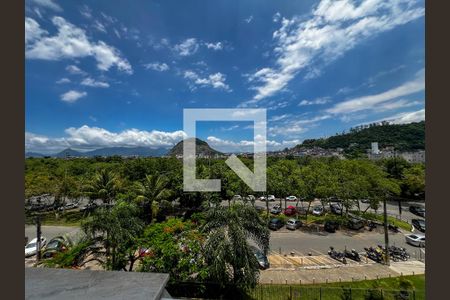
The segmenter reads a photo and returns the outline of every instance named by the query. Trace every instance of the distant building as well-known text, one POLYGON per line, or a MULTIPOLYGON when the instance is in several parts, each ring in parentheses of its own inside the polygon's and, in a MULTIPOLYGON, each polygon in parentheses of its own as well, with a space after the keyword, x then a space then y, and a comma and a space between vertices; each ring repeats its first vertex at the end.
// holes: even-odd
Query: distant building
POLYGON ((378 142, 372 142, 371 145, 372 154, 376 154, 375 155, 380 153, 378 146, 378 142))
POLYGON ((425 150, 405 151, 395 151, 394 147, 390 146, 386 147, 381 150, 378 149, 378 144, 379 143, 375 142, 371 144, 371 149, 367 149, 367 154, 368 158, 372 160, 385 159, 397 157, 400 157, 411 163, 425 163, 425 150))

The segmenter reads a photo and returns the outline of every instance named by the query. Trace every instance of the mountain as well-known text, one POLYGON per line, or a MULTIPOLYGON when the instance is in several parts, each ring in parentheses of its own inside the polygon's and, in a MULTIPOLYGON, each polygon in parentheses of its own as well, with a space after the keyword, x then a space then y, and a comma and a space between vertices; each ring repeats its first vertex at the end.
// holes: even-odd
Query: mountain
POLYGON ((138 147, 112 147, 108 148, 103 148, 91 151, 84 153, 84 155, 93 156, 111 156, 115 155, 122 156, 129 156, 152 157, 158 157, 167 154, 168 150, 167 148, 159 147, 160 148, 138 147))
POLYGON ((128 156, 151 157, 158 157, 166 155, 168 151, 168 148, 161 147, 157 148, 141 147, 110 147, 108 148, 102 148, 90 151, 84 152, 78 151, 68 148, 58 153, 45 155, 40 153, 32 152, 26 152, 24 157, 43 157, 48 156, 60 158, 73 157, 78 157, 113 156, 128 156))
POLYGON ((295 146, 294 149, 299 148, 320 147, 325 149, 342 148, 346 151, 356 151, 363 152, 370 148, 372 142, 378 142, 380 148, 390 146, 400 151, 409 151, 421 149, 425 149, 425 121, 406 124, 391 124, 384 122, 377 124, 373 124, 351 128, 348 133, 337 134, 328 138, 318 139, 310 139, 304 140, 302 144, 295 146))
POLYGON ((51 155, 52 156, 60 158, 73 157, 79 157, 83 156, 83 152, 81 152, 71 149, 72 148, 68 148, 58 153, 51 155))
MULTIPOLYGON (((196 148, 196 155, 211 156, 218 155, 222 155, 224 154, 210 147, 208 143, 204 141, 197 138, 195 138, 196 148)), ((169 156, 172 156, 183 155, 183 142, 185 141, 181 141, 173 147, 168 153, 169 156)))

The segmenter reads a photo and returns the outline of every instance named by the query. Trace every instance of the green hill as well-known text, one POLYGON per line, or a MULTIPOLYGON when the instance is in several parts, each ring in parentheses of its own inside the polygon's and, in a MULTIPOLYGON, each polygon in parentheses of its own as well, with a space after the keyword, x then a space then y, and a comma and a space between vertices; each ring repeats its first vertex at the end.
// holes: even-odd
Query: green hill
MULTIPOLYGON (((196 154, 199 155, 206 155, 211 156, 224 154, 210 147, 208 143, 197 138, 195 139, 196 145, 196 154)), ((181 141, 173 147, 169 152, 168 155, 170 156, 183 155, 183 141, 181 141)))
POLYGON ((384 122, 381 124, 372 124, 350 129, 349 133, 337 134, 328 138, 318 139, 310 139, 304 140, 302 144, 296 146, 295 148, 306 147, 321 147, 325 149, 338 148, 342 148, 347 151, 364 151, 370 148, 372 142, 378 142, 380 148, 388 146, 393 146, 396 150, 403 151, 408 151, 412 150, 425 149, 425 121, 406 124, 388 124, 384 122))

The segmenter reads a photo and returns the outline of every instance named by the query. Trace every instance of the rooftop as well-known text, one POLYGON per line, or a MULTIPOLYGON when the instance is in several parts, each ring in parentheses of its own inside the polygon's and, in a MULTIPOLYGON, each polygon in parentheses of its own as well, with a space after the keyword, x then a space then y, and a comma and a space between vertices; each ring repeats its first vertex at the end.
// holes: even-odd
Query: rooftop
POLYGON ((157 273, 129 272, 119 271, 102 271, 61 269, 47 268, 25 268, 25 293, 26 299, 91 299, 103 299, 108 298, 109 300, 120 299, 160 299, 164 295, 168 295, 164 291, 169 278, 169 274, 157 273))

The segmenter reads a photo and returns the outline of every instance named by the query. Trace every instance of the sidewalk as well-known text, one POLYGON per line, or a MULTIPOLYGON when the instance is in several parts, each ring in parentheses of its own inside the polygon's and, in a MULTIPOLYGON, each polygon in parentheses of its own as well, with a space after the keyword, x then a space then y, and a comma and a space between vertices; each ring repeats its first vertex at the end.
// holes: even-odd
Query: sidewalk
POLYGON ((336 268, 318 269, 299 269, 295 270, 271 269, 261 271, 259 282, 263 284, 305 284, 347 281, 370 280, 379 278, 394 277, 402 275, 425 274, 425 264, 418 261, 408 261, 406 262, 392 262, 390 267, 379 264, 363 264, 336 268))

